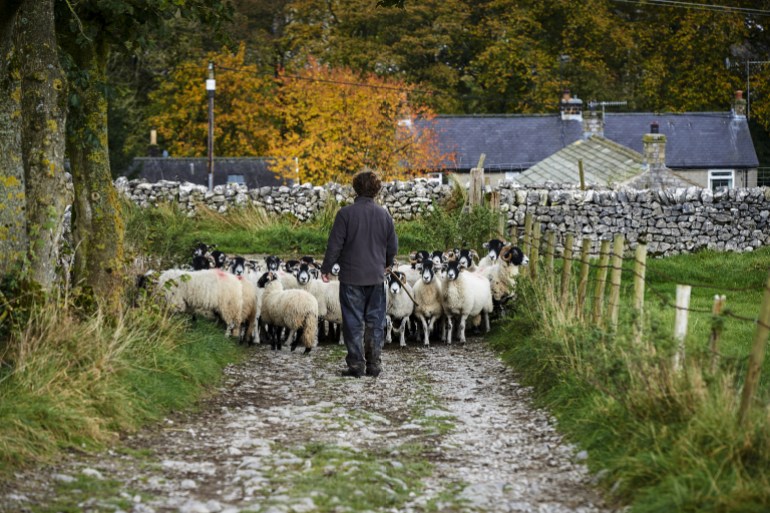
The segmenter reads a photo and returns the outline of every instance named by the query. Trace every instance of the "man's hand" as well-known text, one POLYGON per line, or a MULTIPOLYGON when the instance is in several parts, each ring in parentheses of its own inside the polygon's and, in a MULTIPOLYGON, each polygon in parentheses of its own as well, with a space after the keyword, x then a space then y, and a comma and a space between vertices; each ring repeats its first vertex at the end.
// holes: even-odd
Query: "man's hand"
POLYGON ((330 280, 330 275, 329 273, 325 273, 320 277, 322 277, 322 281, 325 283, 328 283, 330 280))

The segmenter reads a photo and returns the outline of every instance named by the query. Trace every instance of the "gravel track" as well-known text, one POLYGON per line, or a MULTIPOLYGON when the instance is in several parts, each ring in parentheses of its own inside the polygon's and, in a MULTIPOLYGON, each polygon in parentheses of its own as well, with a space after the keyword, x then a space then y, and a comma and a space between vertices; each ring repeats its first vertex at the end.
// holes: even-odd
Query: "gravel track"
POLYGON ((122 511, 136 513, 182 512, 186 513, 245 512, 276 513, 381 511, 386 512, 604 512, 613 510, 604 504, 581 460, 586 456, 562 440, 547 412, 532 407, 529 388, 518 385, 514 372, 502 364, 481 338, 470 338, 466 345, 407 346, 387 345, 383 354, 383 374, 378 378, 348 378, 338 375, 344 367, 344 351, 337 345, 322 345, 307 356, 286 351, 274 352, 264 345, 255 346, 247 362, 227 368, 223 382, 195 411, 172 415, 157 425, 124 438, 110 450, 96 455, 70 453, 59 463, 19 474, 13 481, 0 484, 0 512, 56 511, 60 504, 77 504, 77 511, 122 511), (339 496, 321 486, 311 492, 294 487, 318 465, 302 451, 309 446, 336 447, 342 456, 324 462, 323 475, 347 472, 355 481, 361 453, 377 455, 375 477, 390 494, 403 490, 405 495, 393 504, 361 509, 356 501, 361 497, 339 496), (394 475, 408 458, 398 449, 411 444, 422 448, 419 458, 431 462, 432 472, 413 483, 394 475))

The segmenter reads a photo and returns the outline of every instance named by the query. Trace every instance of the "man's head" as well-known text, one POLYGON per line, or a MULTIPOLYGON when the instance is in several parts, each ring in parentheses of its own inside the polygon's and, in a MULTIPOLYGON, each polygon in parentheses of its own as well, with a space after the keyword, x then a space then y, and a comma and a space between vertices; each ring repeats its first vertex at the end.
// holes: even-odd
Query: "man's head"
POLYGON ((376 197, 380 190, 382 185, 379 177, 374 171, 362 171, 354 176, 352 184, 355 191, 358 196, 362 196, 372 198, 376 197))

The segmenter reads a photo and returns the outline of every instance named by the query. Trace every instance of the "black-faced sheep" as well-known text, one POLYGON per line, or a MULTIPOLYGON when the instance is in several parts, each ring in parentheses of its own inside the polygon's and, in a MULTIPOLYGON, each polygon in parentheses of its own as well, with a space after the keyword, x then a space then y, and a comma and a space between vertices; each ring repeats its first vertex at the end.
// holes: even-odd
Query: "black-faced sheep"
POLYGON ((416 303, 414 309, 414 314, 420 322, 422 326, 424 337, 424 345, 429 345, 429 338, 434 326, 435 321, 442 317, 443 313, 441 285, 441 281, 436 275, 434 269, 434 262, 431 260, 426 260, 421 263, 421 279, 417 281, 413 289, 414 297, 416 303))
POLYGON ((262 292, 257 288, 256 283, 258 279, 252 269, 250 264, 242 257, 237 256, 232 259, 228 268, 230 272, 236 276, 241 283, 243 296, 242 325, 241 323, 240 341, 249 345, 260 342, 258 319, 261 314, 261 300, 262 292))
MULTIPOLYGON (((258 287, 263 288, 262 315, 263 322, 281 328, 287 328, 289 332, 287 339, 294 340, 291 344, 292 351, 301 343, 305 346, 305 353, 309 353, 316 343, 318 318, 318 304, 313 295, 306 291, 297 289, 284 290, 280 280, 275 272, 269 271, 261 276, 258 282, 258 287)), ((273 332, 271 339, 271 348, 280 350, 282 342, 280 336, 273 332)))
POLYGON ((465 329, 467 318, 481 315, 485 325, 485 331, 490 331, 489 316, 493 309, 493 304, 490 281, 484 277, 472 272, 465 270, 460 266, 458 261, 451 261, 446 264, 446 273, 442 280, 442 304, 447 322, 447 343, 451 344, 453 335, 454 319, 458 320, 457 328, 460 342, 465 343, 465 329))
POLYGON ((508 245, 503 247, 495 264, 479 270, 478 274, 487 278, 490 282, 491 290, 495 308, 501 312, 505 303, 514 297, 515 293, 515 279, 519 272, 519 266, 528 264, 528 259, 521 249, 514 246, 508 245))
POLYGON ((236 328, 240 329, 243 307, 243 295, 241 282, 233 275, 218 269, 187 271, 176 269, 170 269, 160 274, 157 285, 157 290, 161 293, 172 310, 180 312, 201 313, 208 313, 213 312, 219 315, 225 323, 227 327, 225 335, 230 336, 236 328))
POLYGON ((400 334, 400 347, 406 346, 405 337, 406 325, 414 310, 413 294, 412 288, 406 281, 405 274, 395 271, 386 276, 386 282, 387 287, 386 300, 386 313, 388 322, 386 332, 386 342, 390 343, 392 339, 393 324, 396 320, 400 322, 399 327, 396 331, 400 334))
POLYGON ((498 239, 492 239, 487 242, 483 243, 482 247, 488 251, 487 255, 480 260, 477 265, 479 269, 483 269, 492 265, 496 262, 503 248, 511 245, 511 243, 498 239))

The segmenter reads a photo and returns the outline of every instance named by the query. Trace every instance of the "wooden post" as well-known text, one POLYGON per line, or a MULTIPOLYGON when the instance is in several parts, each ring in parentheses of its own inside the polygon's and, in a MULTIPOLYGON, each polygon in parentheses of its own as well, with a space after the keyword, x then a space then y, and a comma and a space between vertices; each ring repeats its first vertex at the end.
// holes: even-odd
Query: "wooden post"
POLYGON ((759 316, 757 323, 757 327, 751 353, 749 359, 748 369, 743 390, 739 412, 739 425, 745 425, 749 410, 759 381, 761 369, 765 355, 765 349, 770 331, 770 277, 769 275, 766 284, 759 316))
POLYGON ((600 255, 599 268, 597 274, 596 284, 594 292, 593 311, 593 321, 597 326, 601 323, 603 315, 603 301, 608 271, 610 247, 610 240, 602 240, 600 247, 600 255))
POLYGON ((586 238, 582 240, 581 256, 580 260, 581 264, 576 305, 576 314, 582 319, 585 305, 585 301, 587 293, 588 280, 590 269, 590 252, 592 241, 586 238))
POLYGON ((716 371, 719 345, 718 344, 722 329, 722 321, 721 317, 726 301, 726 296, 722 295, 715 295, 712 310, 712 325, 710 339, 710 363, 709 367, 712 374, 716 371))
POLYGON ((545 270, 549 276, 553 275, 554 271, 555 245, 555 241, 556 235, 555 231, 549 231, 546 236, 545 263, 545 270))
POLYGON ((565 238, 564 247, 561 286, 561 303, 564 308, 566 308, 569 295, 571 277, 574 241, 574 236, 572 233, 568 233, 565 238))
POLYGON ((580 190, 583 191, 585 190, 585 179, 584 170, 583 159, 579 159, 578 162, 579 176, 580 186, 580 190))
POLYGON ((610 310, 610 321, 613 330, 617 330, 620 305, 620 291, 622 275, 624 236, 621 234, 617 234, 614 239, 612 261, 611 286, 609 302, 608 306, 610 310))
POLYGON ((531 279, 536 281, 537 275, 539 254, 541 239, 541 223, 538 221, 534 223, 530 261, 528 266, 531 279))
POLYGON ((646 265, 647 248, 646 244, 638 244, 636 249, 634 271, 634 308, 636 317, 634 327, 634 339, 637 343, 641 342, 641 338, 643 329, 643 316, 645 287, 646 265))
POLYGON ((677 348, 674 356, 673 365, 674 371, 680 371, 684 365, 685 355, 685 339, 687 331, 688 319, 688 314, 691 291, 691 286, 687 285, 677 285, 676 292, 676 308, 675 319, 674 336, 677 341, 677 348))
POLYGON ((471 169, 470 174, 469 195, 468 199, 469 205, 472 208, 482 205, 484 196, 483 194, 484 188, 484 173, 483 166, 485 158, 485 154, 482 153, 479 160, 477 167, 471 169))
POLYGON ((531 252, 531 240, 532 234, 533 216, 530 212, 525 215, 524 237, 523 240, 522 248, 521 248, 525 255, 529 255, 531 252))
POLYGON ((509 237, 510 242, 511 241, 514 246, 518 246, 519 245, 518 236, 518 227, 514 220, 514 222, 511 225, 509 237))

